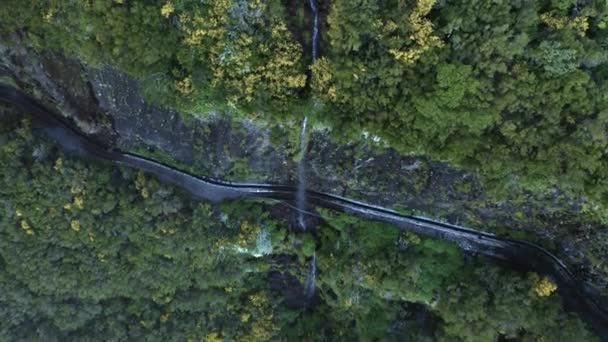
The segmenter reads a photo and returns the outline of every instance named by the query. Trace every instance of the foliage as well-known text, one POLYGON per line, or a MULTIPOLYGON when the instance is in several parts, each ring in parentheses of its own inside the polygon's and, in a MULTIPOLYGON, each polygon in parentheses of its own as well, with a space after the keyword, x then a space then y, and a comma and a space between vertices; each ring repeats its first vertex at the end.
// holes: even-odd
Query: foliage
POLYGON ((302 50, 293 40, 286 28, 282 10, 277 1, 266 2, 258 1, 226 0, 206 2, 184 0, 161 3, 140 1, 88 0, 81 2, 36 2, 25 4, 18 1, 4 2, 2 6, 8 10, 2 12, 3 31, 5 35, 16 29, 25 29, 32 44, 41 49, 61 50, 77 54, 93 64, 111 63, 139 78, 164 77, 172 79, 174 86, 165 90, 164 96, 170 98, 178 97, 182 103, 191 103, 195 96, 220 95, 235 103, 247 104, 252 102, 283 101, 294 96, 304 87, 306 78, 301 60, 302 50))
POLYGON ((535 276, 534 279, 534 290, 537 295, 541 297, 544 297, 549 296, 557 290, 557 285, 550 280, 549 278, 545 277, 539 278, 541 277, 535 276))
MULTIPOLYGON (((389 329, 400 311, 400 304, 404 302, 422 303, 442 322, 433 333, 435 338, 446 340, 479 341, 495 340, 501 335, 511 338, 533 339, 543 337, 553 341, 567 335, 566 339, 594 339, 581 330, 581 322, 571 317, 562 316, 558 296, 538 296, 539 285, 549 292, 555 291, 554 284, 545 277, 540 277, 533 273, 526 276, 491 265, 484 264, 479 260, 465 262, 456 247, 446 243, 403 233, 388 225, 369 222, 359 222, 344 214, 325 212, 325 217, 338 233, 328 234, 328 240, 322 240, 322 255, 330 255, 329 260, 319 258, 320 268, 332 272, 322 273, 319 279, 322 288, 329 287, 334 296, 326 295, 325 299, 332 308, 333 315, 347 317, 356 321, 356 335, 365 340, 402 336, 403 332, 389 329)), ((424 334, 420 333, 415 339, 420 339, 424 334)))
MULTIPOLYGON (((433 35, 433 30, 432 23, 424 18, 428 15, 436 1, 437 0, 417 0, 416 7, 408 17, 407 22, 410 33, 408 37, 415 45, 412 49, 405 51, 401 51, 395 48, 388 49, 389 51, 397 60, 406 64, 414 64, 428 49, 437 48, 443 46, 443 43, 438 36, 433 35)), ((392 36, 398 29, 398 25, 390 20, 389 22, 383 25, 383 36, 392 36)), ((389 41, 388 45, 391 47, 390 38, 384 40, 389 41)))
POLYGON ((514 192, 547 193, 557 188, 576 196, 583 196, 592 202, 599 217, 606 219, 606 194, 602 185, 606 182, 605 134, 600 132, 606 125, 605 109, 608 105, 604 95, 607 84, 599 68, 606 61, 598 57, 605 53, 606 30, 602 22, 606 12, 605 4, 597 0, 583 4, 566 1, 545 2, 499 1, 427 1, 423 2, 389 1, 380 6, 374 2, 333 0, 327 35, 330 48, 312 68, 321 75, 313 78, 312 91, 329 104, 327 120, 347 131, 363 129, 374 133, 404 153, 419 153, 450 161, 479 174, 490 191, 499 198, 514 192), (425 32, 419 40, 435 46, 418 54, 416 39, 406 32, 425 32), (416 63, 403 63, 388 56, 387 51, 397 54, 394 49, 403 52, 399 55, 416 63))
POLYGON ((515 1, 391 0, 380 3, 367 0, 332 0, 327 6, 327 30, 322 33, 322 55, 311 67, 311 82, 307 82, 302 49, 290 27, 284 4, 277 0, 267 1, 224 0, 214 1, 173 0, 162 2, 99 0, 52 2, 7 0, 0 13, 3 40, 14 45, 15 30, 23 34, 26 43, 40 49, 62 50, 95 65, 107 62, 141 79, 153 100, 191 112, 205 108, 226 106, 285 122, 314 106, 317 116, 334 128, 335 134, 356 135, 362 131, 372 132, 403 153, 418 153, 452 162, 479 175, 494 198, 500 199, 513 192, 543 194, 557 189, 587 201, 587 213, 606 222, 606 185, 608 178, 605 151, 608 142, 602 130, 606 125, 607 90, 605 58, 608 39, 606 24, 607 5, 601 1, 515 1))
POLYGON ((1 315, 0 334, 2 340, 25 339, 155 339, 200 339, 221 327, 224 338, 243 336, 272 336, 276 331, 269 318, 276 303, 272 301, 241 307, 240 298, 256 292, 260 296, 267 296, 258 258, 222 249, 220 242, 238 244, 242 222, 259 223, 259 216, 245 214, 224 220, 216 215, 211 205, 195 203, 173 189, 162 185, 149 176, 128 170, 118 170, 103 164, 86 164, 58 152, 55 147, 29 133, 29 124, 25 121, 12 133, 9 142, 0 148, 2 178, 0 226, 1 244, 0 261, 1 315), (220 321, 231 322, 246 314, 252 317, 247 324, 218 325, 220 321))
POLYGON ((538 296, 538 289, 552 283, 536 274, 523 275, 475 260, 466 262, 455 245, 421 237, 386 224, 362 221, 350 215, 322 210, 327 223, 308 233, 290 229, 285 221, 269 216, 268 204, 244 201, 215 205, 195 202, 176 189, 163 185, 149 175, 100 163, 87 163, 58 151, 56 146, 31 133, 31 124, 26 119, 0 133, 0 199, 0 340, 236 340, 253 341, 305 339, 312 340, 394 339, 399 340, 495 340, 500 334, 510 337, 579 340, 594 340, 580 320, 562 310, 558 296, 538 296), (271 272, 281 272, 301 280, 308 276, 310 255, 315 253, 317 262, 317 288, 320 300, 315 307, 292 308, 286 304, 290 291, 298 291, 298 286, 275 287, 269 279, 271 272), (265 233, 271 246, 269 254, 256 253, 259 237, 265 233))
MULTIPOLYGON (((479 175, 495 200, 513 194, 550 195, 556 190, 585 200, 584 214, 608 223, 608 178, 606 126, 608 122, 607 9, 605 1, 436 0, 335 0, 325 3, 329 8, 321 58, 312 65, 308 83, 302 49, 290 33, 283 2, 277 0, 159 1, 111 0, 57 1, 5 0, 0 7, 0 33, 4 44, 31 46, 39 50, 59 50, 95 66, 108 63, 142 80, 157 102, 191 111, 201 106, 223 106, 256 113, 284 122, 309 107, 338 134, 371 132, 403 153, 416 153, 451 162, 479 175)), ((315 236, 284 232, 256 205, 229 204, 221 208, 195 203, 144 174, 84 163, 66 156, 30 134, 27 121, 21 124, 0 148, 0 201, 3 205, 0 239, 1 339, 84 338, 89 330, 107 339, 256 339, 306 335, 305 329, 329 336, 381 338, 395 319, 410 314, 409 303, 422 305, 435 316, 440 328, 436 338, 491 341, 501 334, 511 338, 589 340, 580 322, 561 312, 553 284, 545 278, 525 277, 479 264, 466 264, 452 246, 420 238, 377 223, 362 223, 351 217, 335 215, 331 226, 315 236), (317 255, 322 272, 318 279, 324 303, 317 313, 305 314, 284 309, 265 285, 266 270, 281 267, 265 259, 269 240, 273 254, 297 254, 290 273, 302 280, 311 254, 317 255)))
POLYGON ((539 339, 554 340, 593 340, 592 337, 580 331, 581 322, 560 315, 559 303, 555 296, 547 297, 539 297, 533 292, 534 277, 526 277, 516 276, 494 267, 471 270, 472 273, 465 272, 461 281, 447 286, 444 300, 440 300, 436 309, 441 312, 444 322, 443 333, 449 336, 458 336, 461 340, 470 341, 481 341, 496 340, 498 332, 507 338, 517 338, 523 340, 539 339), (469 277, 474 277, 478 281, 466 281, 469 277), (491 291, 488 289, 501 289, 491 291), (573 334, 579 334, 576 338, 573 334))

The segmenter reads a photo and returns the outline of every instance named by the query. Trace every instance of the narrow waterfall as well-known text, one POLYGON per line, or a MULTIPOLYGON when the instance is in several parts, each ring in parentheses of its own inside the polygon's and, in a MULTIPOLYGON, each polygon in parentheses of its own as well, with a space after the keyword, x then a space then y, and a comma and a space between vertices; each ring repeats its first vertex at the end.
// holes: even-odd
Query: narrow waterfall
MULTIPOLYGON (((306 209, 306 186, 305 163, 305 157, 307 144, 306 139, 307 117, 305 117, 302 123, 300 138, 300 160, 298 164, 298 183, 296 203, 298 210, 298 223, 303 230, 306 230, 306 224, 304 216, 304 213, 306 209)), ((314 295, 316 286, 316 252, 313 252, 304 286, 304 293, 307 299, 311 299, 314 295)), ((314 17, 312 40, 311 44, 312 46, 312 63, 314 63, 317 57, 318 41, 318 11, 316 3, 316 0, 309 0, 310 7, 314 17)))
POLYGON ((314 63, 317 57, 318 43, 319 28, 318 27, 318 18, 319 20, 318 10, 316 2, 316 0, 309 0, 309 4, 314 17, 313 28, 312 33, 313 31, 311 44, 312 46, 312 62, 314 63))
POLYGON ((316 284, 316 274, 317 272, 316 267, 317 269, 316 260, 316 252, 314 252, 311 259, 309 267, 309 271, 306 278, 304 286, 304 292, 307 299, 311 299, 313 296, 315 292, 316 284))
MULTIPOLYGON (((306 137, 307 117, 305 117, 302 124, 300 139, 300 160, 298 166, 298 185, 296 197, 296 205, 298 209, 298 223, 303 230, 306 230, 306 225, 304 216, 304 212, 306 209, 306 185, 305 164, 306 142, 306 137)), ((314 63, 317 57, 318 33, 318 12, 316 0, 309 0, 309 4, 314 17, 312 40, 312 62, 314 63)))
MULTIPOLYGON (((298 223, 302 230, 306 230, 306 224, 304 214, 306 207, 306 188, 305 161, 306 145, 307 147, 306 139, 307 117, 305 117, 302 123, 300 138, 300 159, 298 165, 298 182, 296 198, 296 206, 298 210, 298 223)), ((309 0, 309 4, 314 17, 312 40, 312 62, 314 63, 317 57, 318 33, 318 12, 316 0, 309 0)))
POLYGON ((296 197, 296 206, 298 210, 298 223, 302 229, 302 230, 306 230, 306 224, 305 220, 304 213, 306 209, 306 180, 305 157, 307 144, 306 141, 307 117, 305 117, 302 123, 300 138, 300 159, 298 163, 298 181, 296 197))

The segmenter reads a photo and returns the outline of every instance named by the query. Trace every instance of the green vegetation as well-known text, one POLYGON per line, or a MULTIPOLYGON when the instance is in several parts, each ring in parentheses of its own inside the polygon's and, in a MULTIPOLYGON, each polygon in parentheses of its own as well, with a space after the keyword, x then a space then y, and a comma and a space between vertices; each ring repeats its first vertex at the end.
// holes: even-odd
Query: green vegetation
POLYGON ((233 105, 262 104, 268 102, 280 104, 294 97, 306 84, 305 67, 301 61, 301 47, 290 38, 279 1, 243 1, 221 0, 208 2, 192 1, 165 2, 147 1, 92 0, 77 2, 34 2, 26 3, 15 1, 4 2, 1 20, 5 37, 18 28, 26 30, 29 41, 36 48, 69 51, 93 64, 111 63, 133 75, 140 77, 148 87, 153 87, 147 92, 163 96, 162 103, 188 108, 209 101, 216 103, 219 97, 233 105))
POLYGON ((415 8, 411 2, 391 1, 380 6, 372 2, 337 0, 332 2, 327 35, 331 46, 327 55, 316 63, 318 82, 313 82, 315 93, 331 105, 332 118, 336 124, 356 129, 363 128, 373 131, 404 152, 416 152, 451 161, 477 173, 497 192, 512 192, 519 187, 537 192, 546 192, 557 187, 573 194, 586 196, 604 212, 606 205, 606 137, 607 109, 604 63, 607 33, 603 21, 607 8, 602 1, 589 1, 582 5, 567 1, 541 1, 529 2, 507 1, 439 1, 425 18, 433 24, 422 31, 433 29, 424 40, 417 37, 419 30, 412 18, 422 6, 432 5, 435 1, 418 1, 415 8), (416 56, 405 62, 395 55, 394 50, 416 56), (431 38, 439 36, 442 44, 431 38))
POLYGON ((33 135, 27 119, 0 128, 0 259, 0 339, 117 340, 238 340, 253 341, 302 339, 315 340, 392 339, 486 341, 502 336, 524 340, 593 341, 592 337, 578 318, 563 311, 552 281, 534 274, 520 274, 463 257, 455 246, 403 232, 389 225, 362 221, 351 216, 325 210, 320 211, 327 221, 313 232, 292 231, 285 220, 269 215, 271 203, 255 202, 226 203, 218 206, 194 202, 177 189, 163 185, 144 173, 103 164, 86 162, 61 153, 54 144, 33 135), (280 272, 303 282, 313 251, 317 258, 319 302, 312 311, 286 305, 294 295, 282 290, 294 290, 296 298, 305 296, 292 287, 272 287, 271 272, 280 272))
MULTIPOLYGON (((0 6, 0 37, 3 51, 18 45, 40 52, 57 51, 95 67, 108 64, 138 79, 149 101, 193 115, 218 109, 239 116, 291 125, 305 115, 320 126, 332 128, 332 138, 346 140, 370 133, 401 153, 423 155, 432 160, 444 160, 479 177, 483 183, 484 203, 470 203, 471 211, 498 210, 502 201, 557 203, 512 214, 526 224, 545 217, 556 207, 582 206, 582 215, 550 231, 558 239, 566 235, 585 247, 592 266, 606 272, 606 249, 593 222, 608 223, 608 138, 606 134, 608 119, 608 5, 603 0, 465 0, 319 0, 323 22, 321 57, 312 65, 295 36, 310 44, 310 34, 289 31, 308 27, 306 10, 295 6, 296 18, 290 16, 283 0, 237 0, 114 0, 40 1, 4 0, 0 6), (524 220, 531 210, 536 217, 524 220)), ((590 340, 580 320, 563 312, 550 280, 534 274, 523 275, 484 264, 481 260, 466 261, 455 247, 336 213, 324 212, 328 222, 314 234, 289 231, 287 223, 269 214, 269 203, 230 203, 219 206, 193 202, 180 192, 136 171, 84 162, 62 154, 56 147, 31 134, 26 120, 16 128, 2 129, 0 142, 0 340, 62 339, 253 340, 308 338, 369 340, 390 335, 396 339, 493 340, 499 335, 522 340, 590 340), (270 272, 282 272, 303 282, 313 253, 321 270, 317 279, 321 300, 315 310, 288 309, 286 295, 268 285, 270 272), (426 320, 416 319, 416 312, 425 312, 426 320)), ((227 177, 258 178, 241 160, 233 161, 227 177)), ((464 196, 477 190, 473 182, 461 181, 453 189, 464 196)), ((499 227, 467 211, 464 215, 470 222, 499 227)), ((422 172, 413 190, 420 192, 429 176, 422 172)), ((162 150, 145 153, 175 164, 162 150)), ((208 166, 196 163, 183 169, 210 171, 208 166)), ((298 132, 294 129, 285 140, 296 141, 298 132)), ((274 127, 273 139, 285 134, 274 127)), ((286 149, 295 156, 296 143, 286 149)), ((4 76, 1 83, 15 82, 4 76)))
POLYGON ((477 173, 497 199, 514 192, 548 193, 556 188, 586 200, 586 213, 605 222, 608 175, 605 152, 608 142, 604 132, 607 120, 606 44, 608 33, 605 16, 608 10, 604 1, 477 1, 393 0, 385 2, 338 0, 319 3, 326 8, 328 31, 323 33, 324 56, 315 62, 309 89, 306 84, 307 67, 301 47, 287 27, 305 27, 300 9, 292 24, 281 1, 228 0, 205 2, 186 0, 157 1, 97 0, 58 2, 29 2, 5 0, 0 18, 4 40, 11 43, 17 30, 23 33, 27 43, 39 49, 61 50, 93 64, 109 63, 139 78, 153 100, 191 113, 214 106, 240 108, 252 115, 283 119, 300 115, 304 111, 351 137, 364 130, 373 132, 402 152, 423 154, 448 161, 477 173))

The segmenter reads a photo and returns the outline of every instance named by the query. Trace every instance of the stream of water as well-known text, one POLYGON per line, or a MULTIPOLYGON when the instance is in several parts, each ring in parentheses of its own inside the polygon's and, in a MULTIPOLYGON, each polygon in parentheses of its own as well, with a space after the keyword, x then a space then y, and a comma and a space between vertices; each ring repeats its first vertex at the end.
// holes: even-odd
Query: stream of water
POLYGON ((301 229, 306 231, 306 221, 304 215, 305 210, 306 212, 306 180, 305 157, 307 144, 306 141, 307 117, 305 117, 302 124, 300 135, 300 159, 298 163, 298 181, 296 199, 296 206, 298 210, 298 223, 301 229))
MULTIPOLYGON (((300 135, 300 159, 298 163, 298 182, 296 198, 296 206, 298 210, 298 223, 301 229, 306 231, 306 223, 304 215, 306 208, 306 181, 305 156, 307 144, 306 141, 307 117, 305 117, 302 123, 300 135)), ((312 61, 314 63, 317 57, 318 35, 318 10, 316 0, 309 0, 309 4, 314 17, 311 49, 312 61)))
POLYGON ((313 21, 312 40, 312 62, 314 63, 317 57, 318 43, 318 37, 319 33, 318 22, 319 18, 318 14, 318 10, 316 2, 316 0, 309 0, 309 4, 314 17, 313 21))
MULTIPOLYGON (((506 261, 515 267, 551 275, 558 285, 558 290, 566 304, 592 324, 598 334, 608 339, 608 306, 601 294, 570 271, 564 262, 542 247, 531 242, 504 237, 423 217, 405 215, 390 209, 335 195, 306 189, 304 162, 304 153, 306 149, 306 118, 302 125, 300 148, 302 153, 298 168, 300 181, 297 188, 282 185, 247 183, 232 183, 191 174, 154 160, 130 153, 104 147, 97 144, 75 129, 58 115, 49 112, 24 93, 11 87, 0 85, 0 101, 10 103, 33 116, 33 126, 38 128, 67 151, 86 157, 103 160, 149 172, 164 181, 183 188, 197 198, 214 202, 240 198, 267 198, 290 201, 295 199, 299 207, 306 207, 307 201, 317 206, 338 210, 364 218, 386 222, 405 230, 412 231, 418 234, 455 242, 460 248, 496 259, 506 261)), ((316 255, 313 254, 305 284, 305 295, 313 294, 317 275, 316 255)), ((304 223, 303 212, 298 210, 304 223)))
POLYGON ((317 268, 316 261, 316 252, 314 252, 310 261, 308 273, 305 281, 304 292, 307 299, 310 300, 314 295, 316 287, 316 272, 317 274, 316 266, 317 268))
MULTIPOLYGON (((298 184, 297 188, 296 201, 298 220, 298 224, 302 230, 307 230, 305 217, 306 205, 306 178, 305 159, 307 143, 306 141, 307 117, 304 117, 302 124, 300 135, 300 159, 298 163, 298 184)), ((304 285, 304 294, 307 301, 310 301, 314 295, 316 286, 316 252, 314 252, 312 257, 304 285)), ((314 63, 317 57, 318 33, 318 11, 315 0, 309 0, 309 4, 314 17, 311 49, 312 63, 314 63)))

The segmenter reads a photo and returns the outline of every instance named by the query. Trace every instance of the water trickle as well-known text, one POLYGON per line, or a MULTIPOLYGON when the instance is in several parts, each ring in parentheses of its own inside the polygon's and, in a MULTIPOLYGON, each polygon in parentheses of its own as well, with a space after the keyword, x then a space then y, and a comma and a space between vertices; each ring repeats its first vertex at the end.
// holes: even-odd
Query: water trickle
POLYGON ((318 41, 318 36, 319 32, 318 27, 318 10, 316 2, 316 0, 309 0, 309 4, 312 12, 314 16, 313 25, 312 44, 312 62, 314 63, 317 57, 318 41))
POLYGON ((315 292, 316 284, 316 252, 313 252, 312 258, 311 258, 309 267, 309 271, 306 278, 304 290, 305 295, 307 299, 311 299, 313 296, 315 292))
MULTIPOLYGON (((300 160, 298 164, 298 182, 296 198, 296 206, 298 210, 298 223, 302 230, 306 230, 306 224, 304 214, 306 207, 306 182, 305 167, 306 139, 307 117, 305 117, 302 123, 300 138, 300 160)), ((318 35, 318 12, 316 0, 309 0, 309 4, 314 17, 312 40, 312 62, 314 63, 317 57, 318 35)))
POLYGON ((300 138, 300 159, 298 163, 298 181, 296 197, 296 206, 298 210, 298 223, 302 229, 302 230, 306 230, 306 224, 304 216, 304 213, 306 209, 306 190, 305 157, 307 143, 306 142, 307 116, 305 117, 302 123, 300 138))

